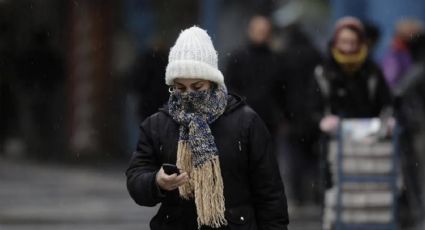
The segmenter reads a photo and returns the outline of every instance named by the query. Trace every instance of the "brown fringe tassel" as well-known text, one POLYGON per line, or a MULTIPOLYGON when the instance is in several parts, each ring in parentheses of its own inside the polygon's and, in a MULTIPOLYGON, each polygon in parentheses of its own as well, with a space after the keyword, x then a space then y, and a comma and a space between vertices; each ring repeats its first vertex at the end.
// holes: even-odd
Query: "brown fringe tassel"
POLYGON ((199 168, 193 168, 190 148, 187 141, 179 141, 177 153, 177 166, 187 172, 189 172, 190 180, 188 184, 179 187, 180 196, 186 199, 188 199, 194 196, 196 205, 198 218, 197 220, 199 229, 201 225, 206 225, 215 228, 228 224, 224 216, 225 208, 225 202, 223 192, 223 183, 218 155, 215 156, 210 160, 206 162, 199 168))
POLYGON ((177 167, 188 173, 189 179, 190 177, 189 183, 183 185, 179 187, 179 192, 181 197, 185 199, 193 198, 193 191, 192 176, 190 175, 192 170, 192 155, 190 151, 189 144, 187 141, 179 141, 178 143, 177 156, 177 161, 176 163, 177 167))

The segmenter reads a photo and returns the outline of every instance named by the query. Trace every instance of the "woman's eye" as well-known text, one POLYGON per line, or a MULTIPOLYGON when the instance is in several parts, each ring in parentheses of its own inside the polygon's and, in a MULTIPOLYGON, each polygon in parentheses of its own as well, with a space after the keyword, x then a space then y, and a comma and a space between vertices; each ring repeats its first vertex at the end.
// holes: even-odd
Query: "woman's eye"
POLYGON ((191 87, 195 90, 198 90, 202 88, 204 85, 205 84, 198 84, 191 87))

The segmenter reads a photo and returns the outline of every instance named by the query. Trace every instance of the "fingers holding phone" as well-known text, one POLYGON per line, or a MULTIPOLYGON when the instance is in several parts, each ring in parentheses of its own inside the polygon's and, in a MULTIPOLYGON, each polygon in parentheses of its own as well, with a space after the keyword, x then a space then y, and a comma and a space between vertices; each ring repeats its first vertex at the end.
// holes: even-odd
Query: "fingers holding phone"
POLYGON ((189 177, 187 173, 181 171, 177 168, 175 169, 171 169, 171 172, 169 166, 163 165, 157 174, 156 177, 157 184, 164 190, 169 191, 175 190, 176 189, 180 186, 188 182, 189 181, 189 177), (171 173, 173 174, 168 175, 167 173, 171 173), (164 170, 168 171, 166 173, 164 170))
POLYGON ((177 166, 172 164, 164 163, 162 166, 162 167, 164 171, 167 175, 171 175, 175 173, 178 175, 180 174, 180 170, 177 166))

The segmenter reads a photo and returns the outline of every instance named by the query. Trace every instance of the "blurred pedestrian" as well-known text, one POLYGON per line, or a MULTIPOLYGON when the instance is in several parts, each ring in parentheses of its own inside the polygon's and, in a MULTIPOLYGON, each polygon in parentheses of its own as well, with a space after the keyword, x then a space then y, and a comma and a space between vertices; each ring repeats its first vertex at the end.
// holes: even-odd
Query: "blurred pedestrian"
POLYGON ((319 124, 320 129, 325 132, 335 132, 340 118, 357 118, 378 117, 384 109, 390 107, 392 102, 391 95, 388 87, 378 66, 369 58, 363 25, 359 20, 353 17, 344 17, 336 22, 332 39, 329 46, 329 56, 325 63, 316 69, 316 77, 319 88, 322 95, 320 104, 322 108, 323 116, 320 120, 319 124))
POLYGON ((422 22, 416 19, 406 18, 407 19, 402 19, 397 22, 395 28, 395 33, 392 42, 391 46, 385 55, 382 61, 381 66, 386 80, 391 90, 397 86, 401 79, 412 64, 412 58, 411 53, 409 49, 409 44, 413 37, 414 37, 419 33, 423 33, 425 29, 422 22))
POLYGON ((136 61, 134 69, 130 75, 129 84, 129 88, 136 98, 137 104, 137 113, 139 122, 145 119, 156 112, 163 104, 167 102, 168 96, 168 90, 166 86, 162 84, 161 78, 165 75, 165 70, 167 63, 167 47, 161 39, 157 38, 154 42, 153 46, 139 56, 136 61))
POLYGON ((281 112, 278 106, 279 95, 278 94, 278 88, 280 85, 276 83, 279 77, 279 56, 271 49, 269 44, 272 32, 272 25, 269 19, 263 16, 258 15, 251 18, 248 27, 248 44, 238 50, 234 51, 228 60, 225 72, 226 80, 226 84, 231 92, 234 92, 246 98, 247 102, 259 115, 263 119, 273 136, 276 133, 281 112))
POLYGON ((390 91, 378 66, 369 58, 363 25, 357 18, 351 17, 343 17, 336 22, 332 38, 329 44, 328 56, 324 63, 316 68, 315 73, 317 88, 314 92, 319 94, 311 97, 316 111, 312 116, 318 126, 323 133, 321 153, 322 151, 322 178, 324 188, 330 188, 332 184, 330 169, 326 157, 329 135, 335 134, 341 118, 365 118, 378 117, 390 107, 392 102, 390 91))
POLYGON ((162 37, 157 36, 153 40, 152 45, 138 54, 134 63, 125 80, 125 88, 127 89, 126 102, 126 111, 124 121, 127 135, 126 138, 127 145, 126 146, 129 151, 133 148, 138 138, 137 126, 135 126, 148 117, 158 111, 158 108, 165 104, 169 96, 167 87, 163 84, 161 79, 165 74, 165 70, 167 63, 167 47, 162 37))
POLYGON ((227 93, 223 76, 217 67, 217 55, 210 38, 204 30, 195 26, 182 31, 170 52, 165 77, 166 84, 170 86, 170 97, 167 105, 158 112, 146 119, 140 126, 140 138, 126 174, 129 193, 138 205, 151 206, 162 203, 157 214, 150 222, 151 229, 225 229, 237 227, 239 229, 287 229, 288 219, 286 199, 283 186, 271 145, 271 139, 266 127, 257 114, 240 97, 227 93), (165 174, 163 163, 176 164, 178 173, 165 174))
POLYGON ((394 90, 396 99, 396 112, 400 127, 400 150, 401 166, 403 178, 403 185, 401 204, 403 226, 410 227, 417 225, 422 230, 424 226, 423 220, 425 220, 425 179, 425 160, 424 156, 425 146, 423 141, 425 137, 425 40, 425 33, 414 36, 409 43, 409 48, 412 58, 412 65, 403 77, 398 85, 394 90))
POLYGON ((313 110, 310 89, 315 81, 314 76, 314 70, 317 65, 321 63, 321 54, 313 44, 308 36, 302 29, 300 25, 295 23, 288 26, 283 29, 283 36, 285 47, 282 52, 282 58, 279 63, 282 69, 278 80, 279 84, 278 99, 279 106, 283 111, 284 116, 280 124, 278 143, 279 155, 283 164, 281 168, 282 174, 287 185, 288 196, 290 200, 294 201, 294 205, 305 205, 320 202, 319 169, 319 155, 317 149, 317 144, 320 132, 311 116, 313 110))

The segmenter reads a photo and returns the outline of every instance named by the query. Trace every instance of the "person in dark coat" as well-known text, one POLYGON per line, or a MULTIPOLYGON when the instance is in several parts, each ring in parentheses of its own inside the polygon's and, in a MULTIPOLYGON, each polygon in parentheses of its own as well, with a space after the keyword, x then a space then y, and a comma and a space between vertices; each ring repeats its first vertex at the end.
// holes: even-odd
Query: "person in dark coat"
POLYGON ((425 225, 425 169, 423 166, 425 163, 425 158, 423 153, 425 149, 425 145, 423 141, 425 136, 425 33, 421 33, 416 36, 411 38, 409 42, 409 53, 411 54, 413 62, 410 68, 394 90, 395 104, 395 112, 399 126, 399 133, 400 162, 403 179, 399 209, 402 210, 400 218, 401 226, 407 228, 412 228, 417 225, 419 229, 424 229, 425 225))
POLYGON ((141 55, 136 62, 136 66, 130 76, 129 87, 136 96, 138 100, 137 112, 138 118, 142 121, 157 111, 157 109, 167 101, 168 95, 167 87, 162 84, 161 77, 164 76, 167 63, 167 53, 166 48, 162 41, 158 40, 154 46, 150 49, 149 49, 141 55))
POLYGON ((353 17, 344 17, 336 23, 334 35, 330 44, 329 56, 326 62, 316 68, 316 80, 321 97, 316 97, 322 100, 319 102, 322 114, 318 118, 320 125, 320 129, 325 132, 335 132, 340 118, 363 118, 378 117, 383 110, 391 106, 392 100, 392 96, 381 71, 377 65, 368 57, 368 51, 362 23, 357 19, 353 17))
POLYGON ((273 136, 276 132, 281 112, 278 107, 279 93, 278 85, 280 57, 270 49, 269 42, 272 30, 272 25, 268 18, 261 16, 254 16, 251 20, 248 27, 248 36, 249 40, 247 46, 237 50, 229 57, 225 72, 226 78, 226 84, 231 92, 234 92, 246 98, 249 105, 256 111, 266 124, 273 136))
POLYGON ((335 134, 341 118, 367 118, 378 117, 390 109, 392 102, 392 96, 381 71, 377 65, 368 57, 368 49, 364 33, 363 25, 357 18, 351 17, 344 17, 337 21, 329 47, 329 54, 323 65, 318 65, 315 70, 316 86, 314 86, 311 92, 311 105, 314 111, 311 118, 317 125, 322 132, 321 156, 322 184, 323 189, 330 188, 332 184, 330 169, 326 157, 329 135, 335 134))
POLYGON ((140 138, 127 170, 127 186, 129 193, 136 203, 143 206, 154 206, 161 202, 161 207, 150 223, 151 229, 182 229, 186 230, 205 229, 286 229, 289 222, 288 218, 286 197, 267 128, 261 119, 244 101, 241 97, 227 93, 223 76, 217 67, 217 55, 210 38, 204 30, 195 26, 183 31, 170 51, 166 74, 166 84, 170 86, 170 97, 168 102, 162 109, 145 120, 140 127, 140 138), (164 170, 164 163, 175 164, 180 172, 167 174, 164 170))
POLYGON ((281 172, 283 173, 289 199, 293 200, 295 205, 304 205, 310 202, 319 202, 321 196, 318 184, 319 180, 319 160, 316 146, 319 135, 319 130, 314 122, 310 119, 312 109, 310 105, 310 101, 305 99, 310 97, 308 89, 314 84, 314 70, 317 65, 321 63, 321 56, 319 52, 312 43, 307 35, 302 29, 300 25, 296 23, 285 27, 284 34, 285 48, 283 51, 281 63, 282 69, 282 74, 279 80, 281 83, 280 95, 278 99, 279 106, 284 112, 284 120, 281 124, 279 146, 279 154, 287 164, 287 172, 281 172))

